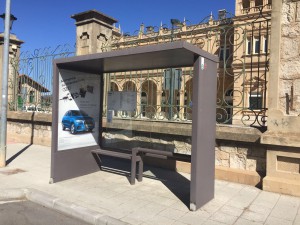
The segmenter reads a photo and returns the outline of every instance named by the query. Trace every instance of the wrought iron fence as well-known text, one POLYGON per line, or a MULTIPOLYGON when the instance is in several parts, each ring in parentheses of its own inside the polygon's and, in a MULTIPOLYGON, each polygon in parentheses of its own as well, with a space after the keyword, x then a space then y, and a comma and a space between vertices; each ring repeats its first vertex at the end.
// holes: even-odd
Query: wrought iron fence
POLYGON ((58 58, 69 57, 75 55, 75 46, 67 45, 60 45, 55 48, 48 47, 48 48, 37 49, 32 52, 23 52, 17 57, 11 58, 10 65, 9 87, 9 109, 11 110, 28 111, 51 112, 52 104, 52 60, 58 58))
MULTIPOLYGON (((113 37, 101 46, 103 51, 114 50, 180 40, 185 40, 211 53, 219 56, 217 104, 217 112, 216 119, 218 123, 231 124, 240 124, 251 126, 265 127, 267 123, 267 85, 269 66, 269 47, 271 16, 270 5, 256 7, 255 13, 248 14, 251 10, 245 11, 243 16, 238 17, 228 16, 227 11, 221 11, 218 19, 214 19, 212 15, 208 16, 197 25, 189 25, 187 20, 176 26, 169 28, 163 24, 159 27, 141 25, 140 29, 132 35, 127 34, 113 37)), ((171 71, 180 71, 179 81, 179 89, 168 81, 166 71, 162 70, 140 71, 109 74, 108 83, 109 89, 113 91, 136 91, 138 95, 138 110, 134 112, 115 112, 115 116, 123 117, 161 120, 190 121, 192 113, 192 86, 193 72, 192 68, 177 68, 171 71)))
MULTIPOLYGON (((244 15, 240 17, 228 16, 227 11, 221 11, 217 20, 211 15, 202 20, 199 24, 192 24, 187 20, 168 27, 162 24, 158 27, 141 25, 140 29, 132 34, 115 35, 102 44, 101 51, 108 51, 173 41, 184 40, 193 44, 206 51, 219 56, 220 61, 218 67, 218 88, 216 105, 217 109, 216 122, 227 124, 244 124, 250 126, 265 127, 267 118, 267 88, 269 61, 269 47, 271 14, 270 5, 260 7, 254 14, 246 10, 244 15)), ((105 91, 137 91, 137 110, 133 112, 120 111, 114 112, 114 116, 124 118, 177 121, 191 121, 192 115, 192 92, 193 72, 192 68, 171 68, 167 70, 130 71, 119 73, 105 74, 105 91), (170 80, 170 76, 176 77, 170 80)), ((10 110, 34 110, 51 111, 52 81, 52 60, 55 58, 72 56, 76 50, 71 46, 65 45, 52 50, 49 48, 37 50, 33 53, 22 53, 19 58, 11 62, 14 73, 10 78, 11 97, 10 110)))

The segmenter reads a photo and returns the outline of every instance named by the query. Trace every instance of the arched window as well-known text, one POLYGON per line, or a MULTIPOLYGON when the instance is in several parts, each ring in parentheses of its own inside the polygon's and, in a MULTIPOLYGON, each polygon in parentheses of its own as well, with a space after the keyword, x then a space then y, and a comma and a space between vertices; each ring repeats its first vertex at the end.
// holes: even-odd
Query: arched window
POLYGON ((255 0, 255 6, 257 7, 258 6, 262 6, 263 4, 263 0, 255 0))
POLYGON ((147 94, 146 92, 142 92, 141 95, 141 106, 142 116, 145 117, 146 115, 147 98, 147 94))
POLYGON ((141 100, 145 102, 145 104, 144 104, 141 102, 143 114, 142 115, 146 117, 151 119, 152 118, 155 116, 157 107, 157 86, 154 82, 150 80, 145 80, 142 85, 141 100), (143 105, 145 106, 143 110, 143 105))
POLYGON ((243 0, 242 3, 243 9, 248 8, 250 8, 250 0, 243 0))
POLYGON ((128 81, 124 83, 123 86, 123 91, 136 91, 136 86, 132 81, 128 81))
POLYGON ((29 103, 34 103, 35 101, 35 92, 34 91, 30 91, 29 94, 29 103))
POLYGON ((119 89, 116 83, 112 82, 110 84, 110 91, 119 91, 119 89))
POLYGON ((251 92, 249 95, 249 108, 252 110, 259 110, 263 108, 263 97, 261 92, 251 92))
POLYGON ((192 108, 193 102, 192 102, 193 84, 193 79, 189 79, 185 84, 184 105, 184 115, 185 119, 190 120, 192 119, 192 108))

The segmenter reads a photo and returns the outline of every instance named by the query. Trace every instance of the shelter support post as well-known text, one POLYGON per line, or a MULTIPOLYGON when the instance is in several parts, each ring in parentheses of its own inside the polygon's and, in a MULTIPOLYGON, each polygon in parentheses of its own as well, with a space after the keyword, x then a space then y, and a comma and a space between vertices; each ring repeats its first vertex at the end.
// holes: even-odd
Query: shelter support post
POLYGON ((193 104, 192 108, 193 112, 192 117, 192 143, 191 166, 190 204, 190 210, 194 211, 201 207, 209 201, 214 198, 215 159, 215 144, 216 122, 215 118, 216 112, 216 101, 217 71, 216 63, 208 59, 199 56, 194 63, 193 88, 193 104))

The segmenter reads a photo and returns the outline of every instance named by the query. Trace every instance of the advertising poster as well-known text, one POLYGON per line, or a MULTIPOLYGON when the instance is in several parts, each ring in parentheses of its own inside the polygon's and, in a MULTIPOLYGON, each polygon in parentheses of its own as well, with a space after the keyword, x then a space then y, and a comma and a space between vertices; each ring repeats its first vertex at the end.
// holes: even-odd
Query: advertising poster
POLYGON ((59 76, 59 96, 58 119, 58 150, 64 150, 97 145, 98 143, 99 132, 100 102, 100 76, 95 74, 90 74, 65 70, 61 70, 59 76))

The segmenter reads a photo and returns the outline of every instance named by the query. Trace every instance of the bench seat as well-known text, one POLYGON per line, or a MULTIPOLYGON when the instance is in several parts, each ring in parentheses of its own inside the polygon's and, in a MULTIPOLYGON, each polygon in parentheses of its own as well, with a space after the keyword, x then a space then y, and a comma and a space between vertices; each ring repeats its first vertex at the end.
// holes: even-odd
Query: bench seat
POLYGON ((100 149, 94 149, 96 150, 91 150, 91 152, 94 156, 101 168, 101 160, 100 156, 102 155, 119 158, 131 160, 131 165, 130 180, 130 184, 133 185, 135 184, 136 172, 136 165, 138 162, 138 180, 139 182, 142 181, 143 166, 143 162, 141 156, 139 156, 133 152, 123 152, 110 150, 100 149))

